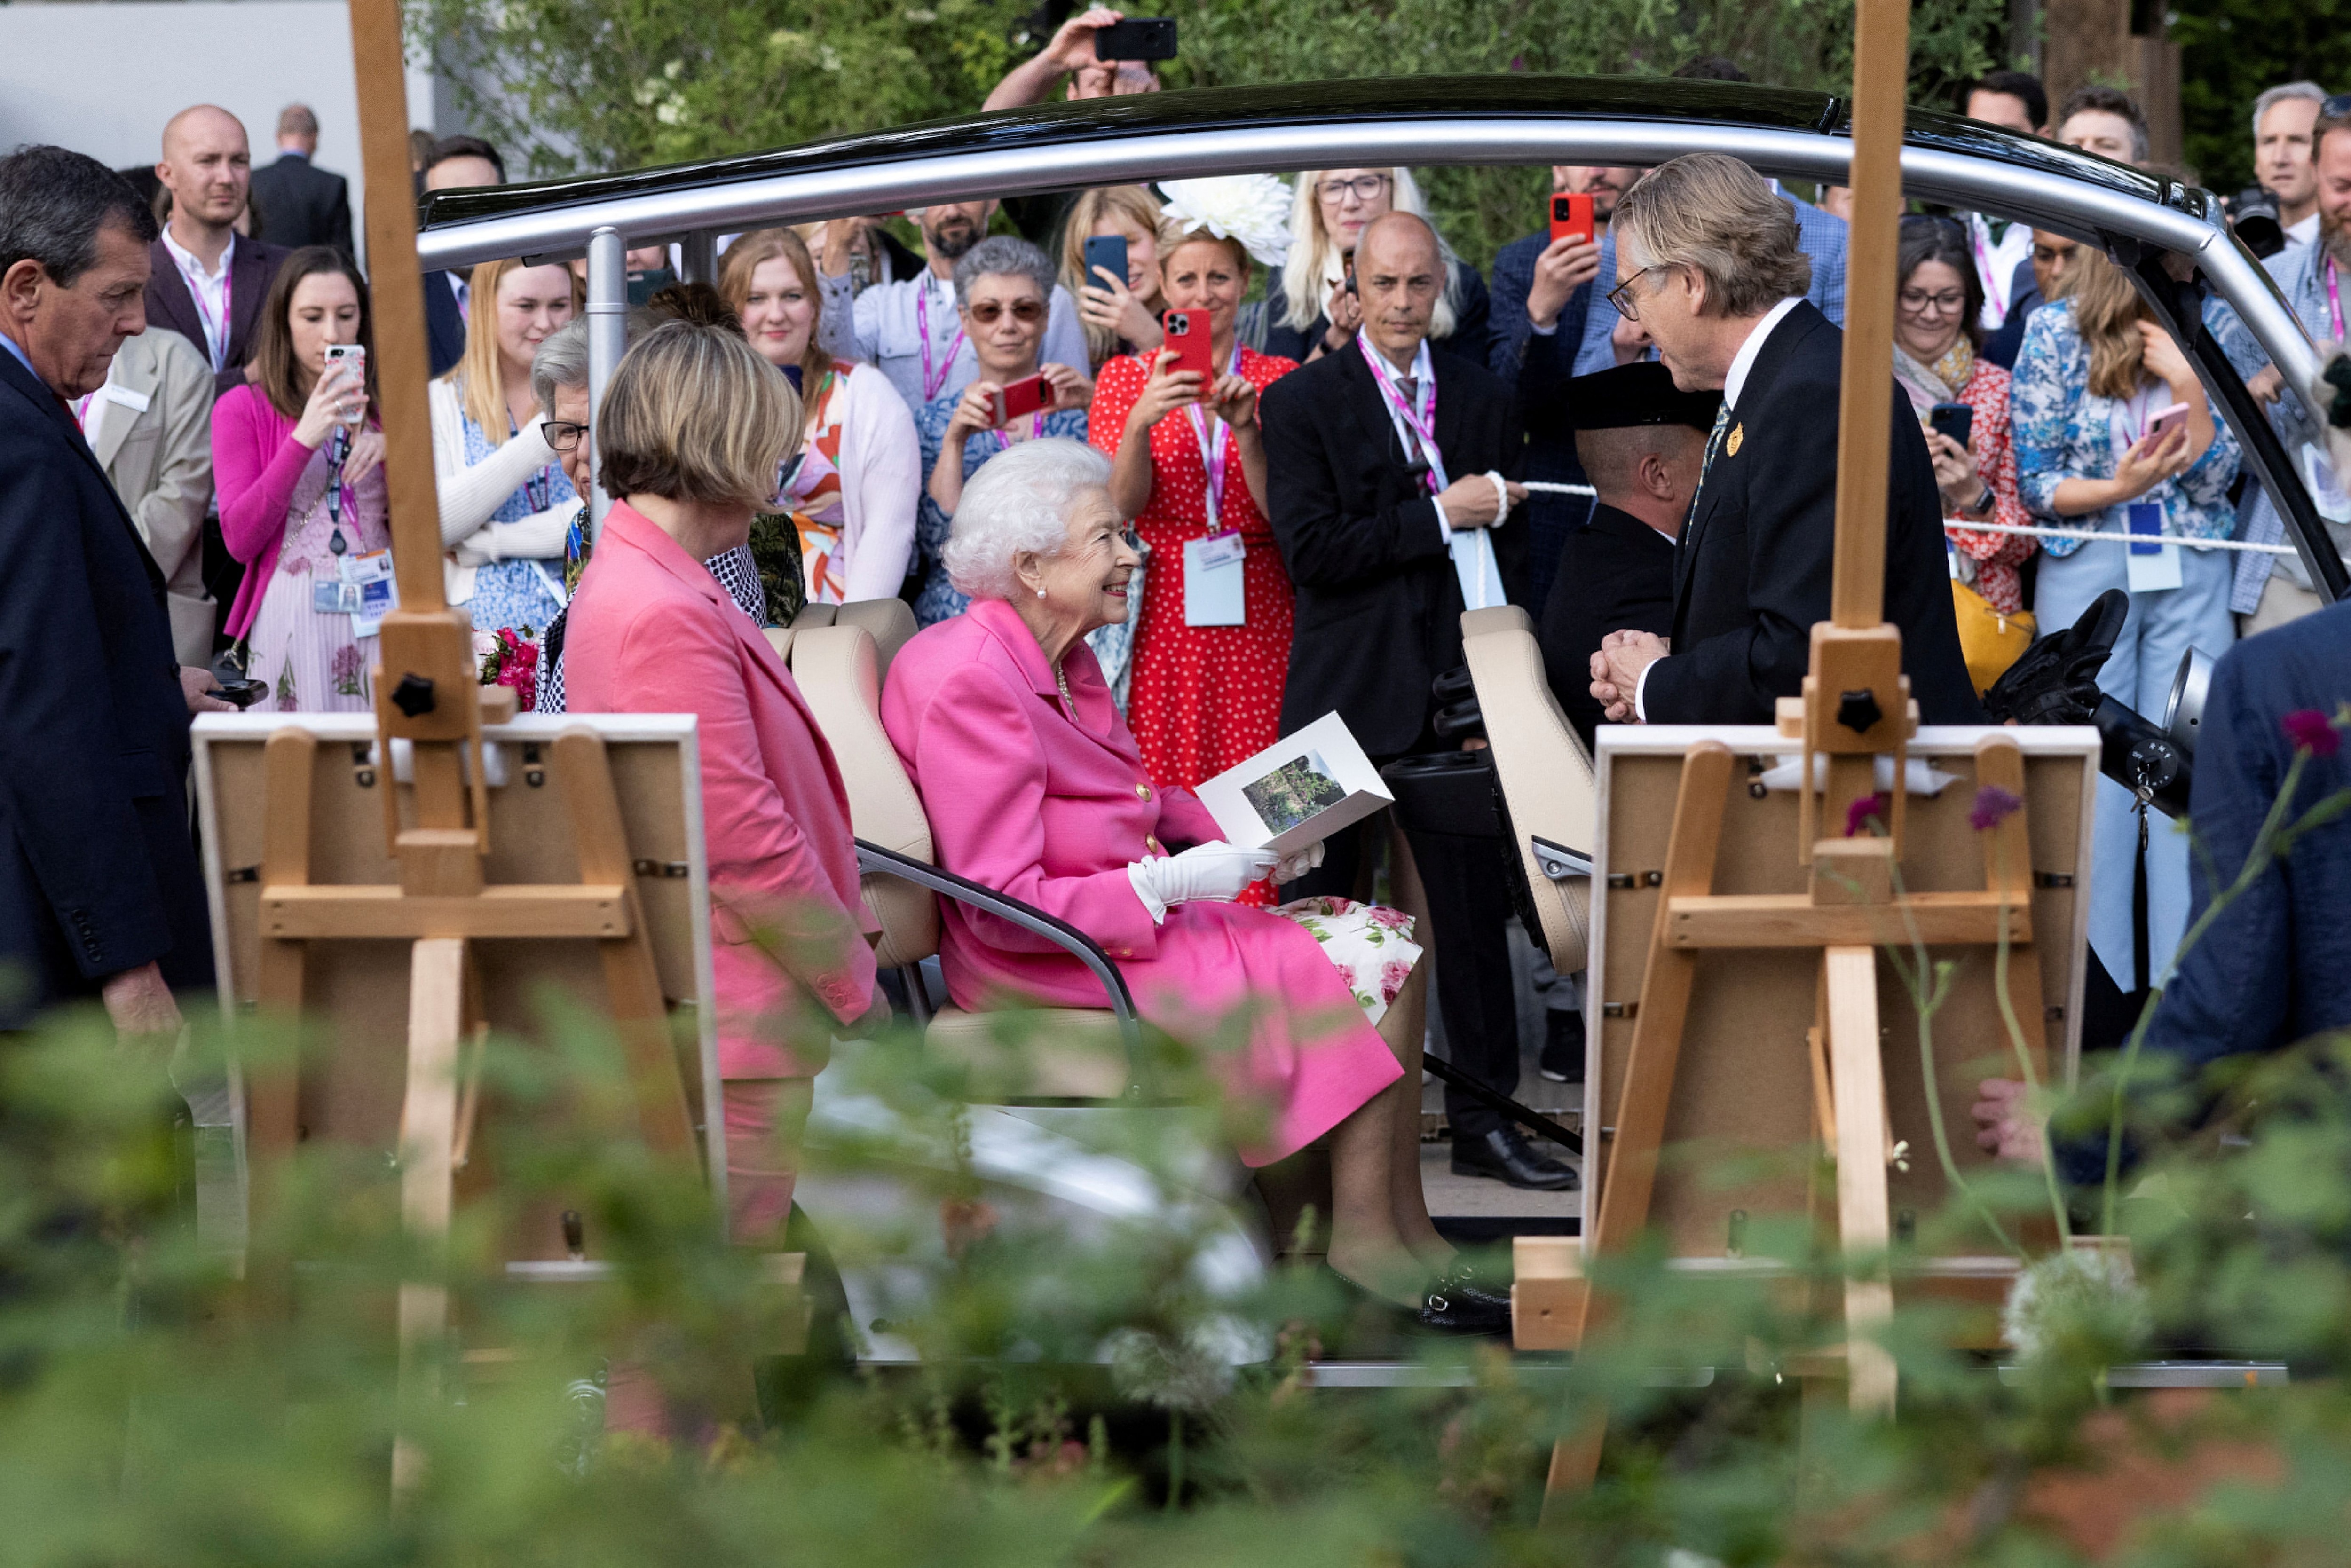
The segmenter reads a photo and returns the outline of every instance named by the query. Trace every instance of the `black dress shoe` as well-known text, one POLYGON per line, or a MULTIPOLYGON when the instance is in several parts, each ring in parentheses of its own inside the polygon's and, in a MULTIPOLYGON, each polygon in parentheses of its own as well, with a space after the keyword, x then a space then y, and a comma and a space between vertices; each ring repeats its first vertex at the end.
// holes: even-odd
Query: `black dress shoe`
POLYGON ((1418 1315, 1419 1327, 1430 1332, 1458 1334, 1507 1336, 1512 1333, 1512 1319, 1509 1301, 1485 1291, 1458 1289, 1443 1281, 1426 1296, 1418 1315))
POLYGON ((1507 1288, 1499 1292, 1486 1288, 1479 1278, 1474 1264, 1458 1260, 1438 1281, 1435 1292, 1472 1302, 1481 1308, 1497 1309, 1509 1312, 1510 1302, 1507 1288))
POLYGON ((1562 1083, 1581 1083, 1584 1077, 1585 1049, 1584 1026, 1582 1013, 1553 1009, 1546 1011, 1546 1033, 1538 1065, 1541 1078, 1562 1083))
POLYGON ((1535 1153, 1516 1129, 1501 1126, 1472 1140, 1456 1135, 1450 1168, 1455 1175, 1496 1178, 1518 1188, 1541 1191, 1571 1191, 1580 1187, 1579 1176, 1571 1166, 1535 1153))

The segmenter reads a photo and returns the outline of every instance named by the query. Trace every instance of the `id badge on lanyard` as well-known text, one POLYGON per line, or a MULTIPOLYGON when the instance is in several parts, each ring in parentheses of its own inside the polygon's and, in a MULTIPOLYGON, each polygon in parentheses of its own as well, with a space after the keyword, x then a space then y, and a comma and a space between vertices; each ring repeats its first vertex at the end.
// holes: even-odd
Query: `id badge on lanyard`
MULTIPOLYGON (((1246 624, 1245 545, 1238 530, 1222 527, 1222 499, 1229 475, 1232 441, 1229 426, 1204 416, 1196 404, 1186 408, 1199 443, 1205 471, 1207 519, 1211 531, 1207 537, 1187 542, 1184 547, 1186 624, 1192 626, 1235 626, 1246 624)), ((1239 374, 1240 349, 1236 343, 1230 374, 1239 374)))
POLYGON ((2177 543, 2155 542, 2163 533, 2164 507, 2158 503, 2136 502, 2126 507, 2126 528, 2133 539, 2126 549, 2126 585, 2133 593, 2179 589, 2183 582, 2180 548, 2177 543))

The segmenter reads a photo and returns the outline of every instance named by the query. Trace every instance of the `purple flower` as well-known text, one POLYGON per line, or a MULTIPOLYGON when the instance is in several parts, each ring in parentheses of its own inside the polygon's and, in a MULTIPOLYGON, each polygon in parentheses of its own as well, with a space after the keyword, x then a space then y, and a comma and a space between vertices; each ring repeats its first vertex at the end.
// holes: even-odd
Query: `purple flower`
POLYGON ((2340 734, 2324 713, 2314 708, 2287 713, 2282 722, 2286 737, 2294 747, 2322 759, 2334 758, 2342 745, 2340 734))
POLYGON ((1844 837, 1867 836, 1869 823, 1874 818, 1882 823, 1890 819, 1891 799, 1887 793, 1881 791, 1865 798, 1856 799, 1848 806, 1844 837))
POLYGON ((2020 796, 1998 785, 1983 785, 1977 791, 1969 819, 1971 828, 1980 832, 1990 831, 2021 809, 2024 803, 2020 796))

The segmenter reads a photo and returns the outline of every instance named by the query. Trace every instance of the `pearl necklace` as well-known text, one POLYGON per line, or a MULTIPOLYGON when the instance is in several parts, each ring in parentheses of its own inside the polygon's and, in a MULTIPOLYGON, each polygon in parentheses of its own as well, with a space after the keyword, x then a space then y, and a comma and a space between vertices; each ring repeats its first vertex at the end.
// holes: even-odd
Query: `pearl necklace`
POLYGON ((1054 667, 1057 685, 1061 697, 1064 703, 1073 706, 1073 701, 1067 681, 1065 673, 1061 665, 1057 664, 1054 667))

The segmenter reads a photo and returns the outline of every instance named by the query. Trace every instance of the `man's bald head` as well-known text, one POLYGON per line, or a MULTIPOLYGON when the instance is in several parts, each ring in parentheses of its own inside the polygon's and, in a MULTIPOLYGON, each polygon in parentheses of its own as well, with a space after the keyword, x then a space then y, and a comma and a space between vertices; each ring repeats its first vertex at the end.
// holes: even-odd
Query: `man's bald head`
POLYGON ((1360 234, 1354 254, 1354 280, 1364 319, 1362 329, 1373 346, 1401 371, 1410 366, 1431 329, 1435 311, 1446 286, 1446 268, 1435 232, 1425 220, 1409 213, 1391 212, 1373 220, 1360 234))
POLYGON ((246 208, 249 195, 250 146, 244 126, 232 113, 210 104, 186 108, 172 118, 164 128, 156 174, 172 196, 172 233, 185 243, 197 232, 225 233, 246 208))
POLYGON ((1373 220, 1364 227, 1357 243, 1356 263, 1359 274, 1371 257, 1376 256, 1392 264, 1407 269, 1424 263, 1432 268, 1441 265, 1441 253, 1434 228, 1423 218, 1409 212, 1391 211, 1373 220))

